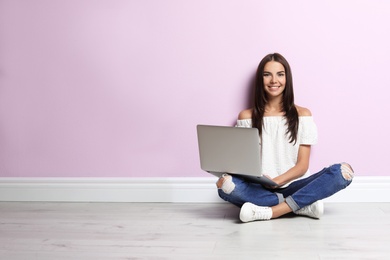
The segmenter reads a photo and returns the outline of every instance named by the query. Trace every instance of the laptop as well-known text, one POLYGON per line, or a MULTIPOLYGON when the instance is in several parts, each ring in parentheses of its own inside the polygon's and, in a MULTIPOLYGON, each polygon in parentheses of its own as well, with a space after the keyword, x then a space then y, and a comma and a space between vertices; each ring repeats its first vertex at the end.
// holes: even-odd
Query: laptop
POLYGON ((223 126, 201 125, 197 125, 197 131, 199 151, 201 169, 209 173, 218 177, 225 173, 241 176, 249 181, 262 184, 266 186, 279 186, 267 177, 260 174, 260 142, 259 133, 257 128, 243 128, 223 126))

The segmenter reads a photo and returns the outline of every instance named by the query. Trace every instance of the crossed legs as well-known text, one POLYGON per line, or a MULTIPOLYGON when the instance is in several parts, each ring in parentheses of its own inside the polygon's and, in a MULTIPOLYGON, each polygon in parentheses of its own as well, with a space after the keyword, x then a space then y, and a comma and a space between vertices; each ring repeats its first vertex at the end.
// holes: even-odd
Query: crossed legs
MULTIPOLYGON (((294 211, 292 207, 285 201, 284 201, 274 206, 268 207, 264 207, 260 206, 250 203, 244 203, 241 208, 240 219, 245 222, 256 220, 266 220, 270 219, 277 218, 293 211, 299 215, 304 215, 309 216, 315 218, 319 218, 323 213, 323 205, 322 201, 317 201, 312 204, 299 209, 294 211)), ((232 176, 225 174, 216 182, 217 187, 222 190, 226 194, 232 193, 235 188, 235 185, 232 180, 232 176)), ((354 173, 352 168, 349 164, 345 163, 340 163, 340 172, 344 180, 351 181, 353 178, 354 173)))

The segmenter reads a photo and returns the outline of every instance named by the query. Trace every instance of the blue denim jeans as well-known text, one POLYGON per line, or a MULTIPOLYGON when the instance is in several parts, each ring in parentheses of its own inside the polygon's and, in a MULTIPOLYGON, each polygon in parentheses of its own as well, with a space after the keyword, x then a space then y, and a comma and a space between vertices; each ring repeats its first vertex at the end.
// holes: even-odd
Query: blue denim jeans
POLYGON ((352 175, 349 179, 343 175, 342 164, 335 164, 321 170, 321 171, 306 178, 295 181, 285 188, 272 189, 268 189, 259 184, 249 182, 241 178, 236 175, 232 176, 232 181, 236 187, 229 194, 225 193, 222 189, 218 189, 219 196, 223 199, 239 207, 241 207, 246 201, 261 206, 274 206, 285 201, 290 207, 294 211, 311 204, 318 200, 324 199, 347 187, 352 181, 352 175))

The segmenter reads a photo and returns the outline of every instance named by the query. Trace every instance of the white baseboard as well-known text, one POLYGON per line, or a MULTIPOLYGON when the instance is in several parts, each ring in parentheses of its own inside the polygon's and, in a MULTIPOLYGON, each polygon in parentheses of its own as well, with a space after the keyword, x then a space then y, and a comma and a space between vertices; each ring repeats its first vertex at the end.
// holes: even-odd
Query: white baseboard
MULTIPOLYGON (((181 178, 0 178, 0 201, 35 201, 58 202, 161 202, 184 203, 207 203, 224 202, 218 197, 215 185, 216 179, 212 177, 202 178, 186 178, 181 178)), ((357 176, 348 188, 325 200, 328 202, 390 202, 390 177, 384 176, 366 177, 368 176, 360 177, 357 176)))

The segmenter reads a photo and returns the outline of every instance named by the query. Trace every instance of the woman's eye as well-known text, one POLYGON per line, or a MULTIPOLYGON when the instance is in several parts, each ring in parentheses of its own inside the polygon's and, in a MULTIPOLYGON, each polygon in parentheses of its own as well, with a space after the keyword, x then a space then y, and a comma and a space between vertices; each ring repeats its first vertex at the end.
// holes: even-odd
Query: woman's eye
POLYGON ((280 77, 284 77, 286 75, 283 73, 281 73, 277 75, 280 77))

